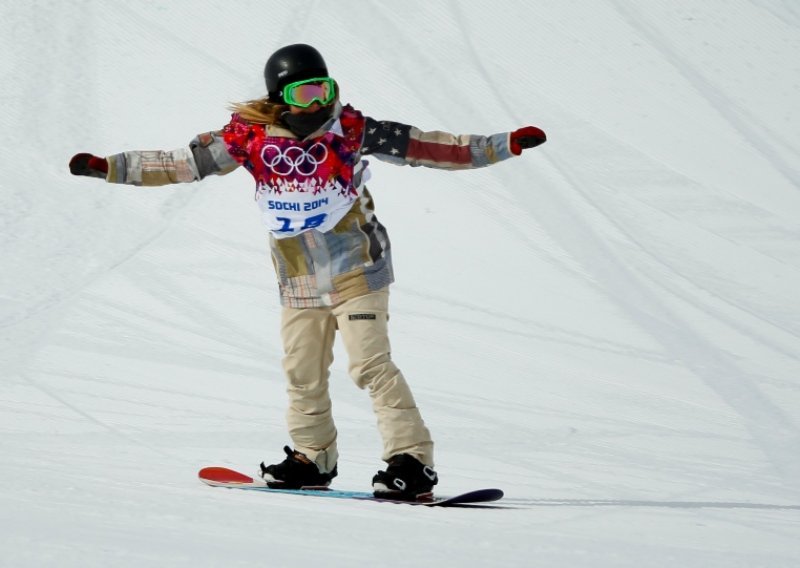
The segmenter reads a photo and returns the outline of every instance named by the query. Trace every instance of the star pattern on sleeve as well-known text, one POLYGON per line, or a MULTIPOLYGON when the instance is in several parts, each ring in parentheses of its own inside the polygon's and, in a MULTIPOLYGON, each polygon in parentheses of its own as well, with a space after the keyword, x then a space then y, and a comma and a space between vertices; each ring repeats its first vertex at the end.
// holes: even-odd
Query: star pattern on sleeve
POLYGON ((361 149, 364 154, 370 153, 390 155, 394 157, 402 158, 406 155, 409 143, 411 126, 395 122, 387 121, 377 121, 368 117, 365 132, 364 143, 361 149))

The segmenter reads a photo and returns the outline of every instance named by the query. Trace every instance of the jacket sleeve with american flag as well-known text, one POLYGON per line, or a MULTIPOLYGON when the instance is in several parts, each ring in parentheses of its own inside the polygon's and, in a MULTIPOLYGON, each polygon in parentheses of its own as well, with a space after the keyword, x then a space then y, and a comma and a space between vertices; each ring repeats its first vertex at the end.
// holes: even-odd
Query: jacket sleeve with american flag
POLYGON ((361 148, 361 155, 372 155, 381 160, 399 165, 424 166, 441 169, 469 169, 487 166, 514 156, 509 147, 510 133, 501 133, 488 136, 474 135, 456 135, 439 131, 424 132, 414 126, 390 121, 379 121, 367 116, 363 144, 361 148))

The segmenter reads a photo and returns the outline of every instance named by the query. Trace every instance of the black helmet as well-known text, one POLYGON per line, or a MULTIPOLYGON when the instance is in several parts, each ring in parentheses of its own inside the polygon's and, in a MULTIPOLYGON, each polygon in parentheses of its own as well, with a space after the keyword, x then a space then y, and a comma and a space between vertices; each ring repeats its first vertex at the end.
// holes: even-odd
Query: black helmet
POLYGON ((264 74, 269 100, 278 103, 284 103, 281 91, 286 84, 296 81, 318 77, 328 77, 328 72, 325 62, 320 53, 312 46, 305 44, 293 44, 279 49, 270 56, 265 66, 264 74))

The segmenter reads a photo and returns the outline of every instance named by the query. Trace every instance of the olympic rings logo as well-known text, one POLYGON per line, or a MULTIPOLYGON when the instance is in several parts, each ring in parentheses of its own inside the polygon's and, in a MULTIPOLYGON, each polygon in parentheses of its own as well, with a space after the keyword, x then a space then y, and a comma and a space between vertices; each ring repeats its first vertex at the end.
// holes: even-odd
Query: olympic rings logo
POLYGON ((261 152, 261 158, 264 164, 277 175, 288 176, 296 173, 302 176, 310 176, 316 172, 320 164, 324 163, 328 156, 328 150, 324 144, 317 142, 307 149, 297 146, 290 146, 284 150, 278 146, 273 144, 265 145, 261 152))

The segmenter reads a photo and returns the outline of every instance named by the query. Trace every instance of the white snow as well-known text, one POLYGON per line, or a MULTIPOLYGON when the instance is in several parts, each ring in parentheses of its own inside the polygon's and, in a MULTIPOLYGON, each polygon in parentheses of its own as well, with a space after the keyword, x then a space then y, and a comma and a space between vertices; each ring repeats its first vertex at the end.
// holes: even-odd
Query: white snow
MULTIPOLYGON (((1 3, 0 8, 0 127, 0 566, 278 566, 797 567, 800 563, 800 42, 800 10, 789 0, 456 2, 90 1, 1 3), (261 460, 280 460, 286 439, 276 283, 249 176, 243 171, 191 185, 136 189, 70 176, 66 165, 73 153, 180 148, 196 134, 224 126, 228 103, 262 95, 261 66, 274 48, 300 40, 320 46, 346 100, 373 117, 455 132, 491 134, 534 123, 549 134, 548 144, 495 167, 466 173, 400 168, 372 160, 371 190, 392 238, 398 280, 392 291, 392 347, 436 439, 441 495, 490 485, 506 490, 505 510, 432 509, 229 491, 203 486, 195 477, 200 466, 221 465, 252 472, 261 460)), ((331 381, 342 450, 338 488, 366 491, 379 462, 380 446, 367 395, 352 385, 339 347, 331 381)))

